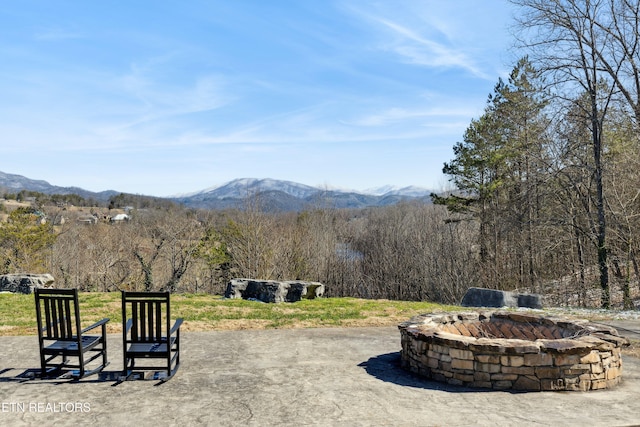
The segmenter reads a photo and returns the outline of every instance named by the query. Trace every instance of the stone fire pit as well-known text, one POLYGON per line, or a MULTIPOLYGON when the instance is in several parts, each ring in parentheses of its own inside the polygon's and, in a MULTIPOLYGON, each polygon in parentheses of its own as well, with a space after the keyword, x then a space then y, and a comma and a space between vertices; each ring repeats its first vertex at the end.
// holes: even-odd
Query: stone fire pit
POLYGON ((613 387, 621 381, 622 369, 621 348, 629 344, 625 338, 619 336, 616 329, 582 320, 573 320, 519 312, 495 311, 496 312, 431 314, 417 316, 399 325, 402 346, 401 363, 403 367, 423 377, 450 384, 472 387, 506 390, 541 391, 559 390, 568 391, 586 391, 613 387))

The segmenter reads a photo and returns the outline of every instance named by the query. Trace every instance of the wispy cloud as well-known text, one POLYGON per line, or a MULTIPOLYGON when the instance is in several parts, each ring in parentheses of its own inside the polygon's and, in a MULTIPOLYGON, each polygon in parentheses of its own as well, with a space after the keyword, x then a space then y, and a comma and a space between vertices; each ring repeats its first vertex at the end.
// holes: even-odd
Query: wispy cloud
POLYGON ((315 109, 311 111, 295 111, 285 114, 281 114, 249 123, 245 123, 215 132, 191 131, 184 141, 192 146, 198 145, 245 144, 252 151, 275 151, 284 144, 293 144, 311 147, 326 144, 372 142, 384 142, 423 139, 450 132, 452 128, 462 130, 468 122, 468 118, 459 116, 445 120, 429 120, 429 118, 446 112, 424 111, 411 112, 398 110, 392 110, 376 116, 369 116, 343 120, 336 117, 327 117, 326 110, 315 109), (401 126, 412 121, 411 125, 401 126), (416 125, 415 121, 422 122, 416 125))
POLYGON ((396 18, 392 19, 373 12, 354 9, 350 10, 365 22, 369 22, 379 29, 383 29, 380 43, 378 48, 392 52, 403 58, 406 62, 427 67, 438 68, 457 68, 465 70, 478 78, 485 79, 491 78, 477 65, 477 61, 462 48, 452 42, 449 36, 450 28, 446 23, 433 20, 429 21, 421 20, 396 18), (413 21, 414 26, 408 22, 413 21))
POLYGON ((147 109, 151 118, 173 115, 200 112, 215 109, 225 104, 228 100, 224 90, 225 77, 211 74, 187 76, 179 80, 171 79, 168 75, 174 67, 178 67, 182 57, 169 53, 162 56, 148 59, 143 63, 133 63, 130 67, 130 72, 118 78, 115 84, 124 94, 139 100, 147 109))
POLYGON ((193 81, 183 85, 162 85, 150 80, 129 77, 125 78, 125 90, 132 97, 140 101, 139 113, 127 126, 160 120, 165 118, 209 111, 222 107, 229 101, 224 93, 223 84, 218 76, 204 76, 197 78, 193 81))
POLYGON ((350 125, 368 127, 378 127, 396 124, 405 123, 409 121, 413 122, 417 120, 425 121, 436 118, 441 122, 442 118, 449 118, 455 120, 461 118, 465 118, 472 117, 475 112, 471 109, 466 107, 440 108, 418 109, 409 109, 396 107, 369 115, 362 116, 346 123, 350 125))
POLYGON ((467 55, 454 48, 436 42, 428 39, 411 29, 386 19, 378 18, 378 22, 394 32, 399 38, 397 42, 392 45, 394 50, 399 54, 408 58, 412 62, 423 65, 441 67, 458 67, 466 69, 476 75, 482 75, 467 55))

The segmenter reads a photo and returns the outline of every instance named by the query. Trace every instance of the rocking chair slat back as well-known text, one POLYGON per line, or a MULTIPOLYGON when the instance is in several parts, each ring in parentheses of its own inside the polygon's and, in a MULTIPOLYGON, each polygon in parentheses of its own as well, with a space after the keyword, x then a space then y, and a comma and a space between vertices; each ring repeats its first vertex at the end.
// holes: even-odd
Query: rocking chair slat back
POLYGON ((126 310, 125 304, 129 304, 131 308, 130 316, 131 326, 129 340, 131 342, 154 342, 160 340, 164 335, 166 338, 169 328, 170 317, 169 306, 169 293, 145 293, 127 292, 123 300, 123 310, 126 310))
POLYGON ((74 338, 74 331, 80 331, 79 316, 79 309, 75 301, 76 297, 74 290, 64 289, 39 291, 38 298, 38 303, 36 304, 38 327, 43 334, 43 339, 51 339, 70 340, 74 338), (44 309, 44 317, 42 314, 42 309, 44 309))

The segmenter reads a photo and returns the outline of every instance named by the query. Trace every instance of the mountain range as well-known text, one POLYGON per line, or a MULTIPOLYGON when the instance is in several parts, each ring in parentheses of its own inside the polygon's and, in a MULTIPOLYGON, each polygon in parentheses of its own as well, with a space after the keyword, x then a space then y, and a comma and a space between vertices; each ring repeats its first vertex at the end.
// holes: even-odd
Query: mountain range
POLYGON ((110 197, 120 193, 113 190, 98 192, 93 192, 77 187, 63 187, 52 185, 46 181, 42 180, 35 180, 19 175, 0 172, 0 191, 10 193, 17 193, 23 190, 38 192, 51 195, 54 194, 76 194, 87 199, 92 198, 99 201, 108 201, 110 197))
MULTIPOLYGON (((430 190, 413 186, 399 188, 390 186, 370 189, 363 192, 315 187, 289 181, 270 179, 243 178, 233 180, 224 184, 192 193, 172 196, 165 198, 188 207, 210 209, 241 208, 246 207, 248 202, 257 203, 262 211, 298 211, 312 207, 357 208, 392 205, 404 200, 415 200, 430 204, 430 190)), ((7 192, 16 193, 22 190, 35 191, 47 194, 77 194, 85 198, 92 198, 99 201, 108 201, 110 197, 122 193, 113 190, 93 192, 76 187, 59 187, 42 180, 34 180, 18 175, 0 172, 0 188, 7 192)))

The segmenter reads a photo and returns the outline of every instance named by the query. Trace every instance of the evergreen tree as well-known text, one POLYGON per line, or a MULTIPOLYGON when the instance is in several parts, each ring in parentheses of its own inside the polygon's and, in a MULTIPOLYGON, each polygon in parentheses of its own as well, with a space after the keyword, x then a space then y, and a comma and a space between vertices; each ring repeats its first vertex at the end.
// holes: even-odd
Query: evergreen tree
POLYGON ((47 256, 56 239, 51 227, 44 222, 41 214, 30 208, 19 208, 10 213, 7 223, 0 224, 0 249, 2 256, 2 263, 0 267, 3 274, 20 272, 43 273, 47 271, 47 256))
POLYGON ((514 68, 507 84, 500 78, 488 100, 484 114, 478 119, 474 119, 465 132, 463 141, 454 145, 454 159, 444 165, 443 171, 457 188, 457 192, 447 196, 432 195, 433 203, 446 205, 450 211, 469 214, 479 222, 479 249, 485 280, 496 282, 500 278, 518 277, 518 282, 513 286, 522 285, 527 277, 526 284, 534 286, 535 268, 534 240, 533 226, 536 221, 539 187, 541 181, 540 174, 544 168, 546 123, 543 113, 547 101, 539 87, 538 73, 527 59, 523 57, 514 68), (527 243, 521 246, 515 262, 517 271, 498 273, 513 263, 498 262, 499 254, 505 253, 505 244, 508 240, 527 243), (528 260, 524 267, 523 259, 528 260))

